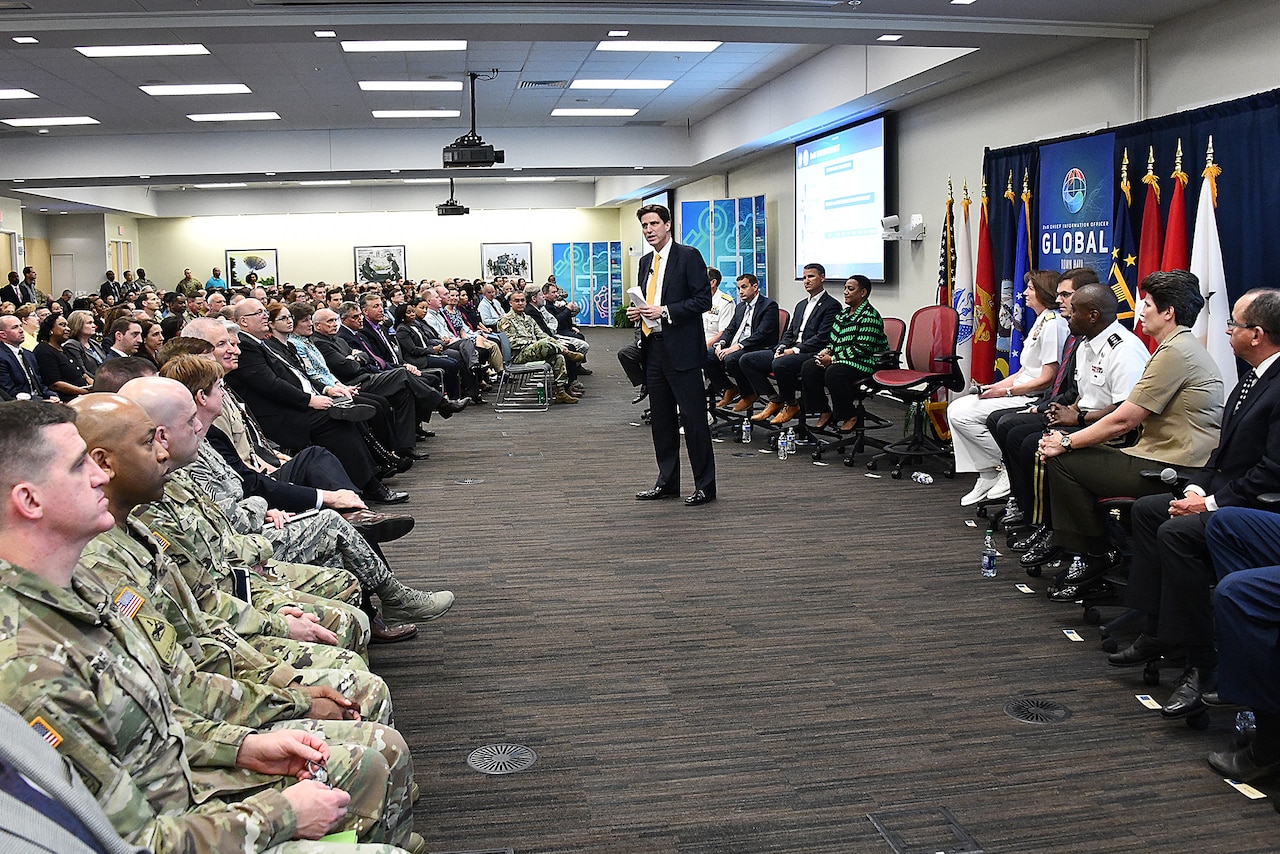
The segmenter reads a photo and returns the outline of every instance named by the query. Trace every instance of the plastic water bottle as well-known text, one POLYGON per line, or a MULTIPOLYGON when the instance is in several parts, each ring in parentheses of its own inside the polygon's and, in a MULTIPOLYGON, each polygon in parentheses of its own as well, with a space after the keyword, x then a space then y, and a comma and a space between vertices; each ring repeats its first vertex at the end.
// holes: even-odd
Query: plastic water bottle
POLYGON ((911 478, 914 482, 925 485, 932 484, 934 481, 933 477, 927 473, 922 471, 916 471, 912 473, 911 478))
POLYGON ((983 578, 992 578, 996 577, 997 571, 997 551, 994 542, 994 533, 989 528, 985 535, 981 561, 981 574, 983 578))
POLYGON ((1254 712, 1250 710, 1243 710, 1237 713, 1235 724, 1235 728, 1237 735, 1243 738, 1247 738, 1252 736, 1256 730, 1256 722, 1254 712))
POLYGON ((797 440, 794 427, 792 427, 787 429, 785 438, 788 448, 788 453, 792 454, 796 453, 797 447, 797 440))
POLYGON ((741 435, 741 444, 751 444, 752 425, 749 418, 744 418, 742 422, 741 435))
POLYGON ((777 441, 777 456, 779 460, 786 460, 789 454, 789 445, 786 434, 784 432, 779 434, 777 441))

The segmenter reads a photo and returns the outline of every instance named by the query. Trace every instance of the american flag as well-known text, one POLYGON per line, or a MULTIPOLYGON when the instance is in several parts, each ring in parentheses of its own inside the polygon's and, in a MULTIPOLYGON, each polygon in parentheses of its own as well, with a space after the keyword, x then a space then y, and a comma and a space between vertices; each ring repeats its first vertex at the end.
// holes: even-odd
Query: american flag
POLYGON ((126 618, 131 619, 136 615, 146 600, 137 594, 132 589, 126 587, 117 597, 115 601, 115 606, 117 611, 126 618))
POLYGON ((62 743, 63 739, 42 717, 36 716, 30 723, 31 728, 47 743, 56 748, 62 743))

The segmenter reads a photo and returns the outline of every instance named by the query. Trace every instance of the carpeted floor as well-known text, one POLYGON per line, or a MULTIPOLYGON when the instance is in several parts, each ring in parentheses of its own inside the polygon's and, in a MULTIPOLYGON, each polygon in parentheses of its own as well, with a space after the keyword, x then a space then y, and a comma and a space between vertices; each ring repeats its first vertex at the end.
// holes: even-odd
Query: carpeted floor
POLYGON ((385 549, 401 578, 421 586, 451 588, 459 597, 452 613, 423 627, 418 640, 373 650, 372 665, 393 687, 398 725, 414 750, 421 793, 416 824, 434 853, 511 848, 518 852, 892 852, 868 814, 899 835, 903 851, 1104 852, 1171 850, 1266 852, 1280 848, 1272 800, 1249 800, 1215 776, 1203 758, 1227 739, 1234 715, 1217 712, 1209 732, 1196 732, 1141 706, 1135 694, 1165 698, 1178 673, 1166 670, 1164 688, 1143 686, 1140 671, 1110 668, 1079 607, 1048 603, 1042 579, 1029 579, 1006 554, 993 581, 978 575, 982 529, 968 527, 958 500, 972 483, 939 479, 930 485, 868 477, 865 467, 817 466, 805 454, 783 461, 730 441, 716 445, 720 501, 697 509, 672 501, 637 503, 632 494, 654 484, 652 447, 614 353, 631 340, 629 331, 595 330, 585 400, 544 413, 498 415, 487 405, 434 424, 440 435, 424 444, 433 457, 392 482, 411 493, 417 529, 385 549), (498 741, 528 745, 540 758, 528 772, 491 778, 468 769, 469 751, 498 741), (1007 717, 1004 704, 1028 696, 1062 702, 1072 713, 1064 723, 1035 726, 1007 717), (1071 643, 1062 630, 1075 628, 1085 640, 1071 643))

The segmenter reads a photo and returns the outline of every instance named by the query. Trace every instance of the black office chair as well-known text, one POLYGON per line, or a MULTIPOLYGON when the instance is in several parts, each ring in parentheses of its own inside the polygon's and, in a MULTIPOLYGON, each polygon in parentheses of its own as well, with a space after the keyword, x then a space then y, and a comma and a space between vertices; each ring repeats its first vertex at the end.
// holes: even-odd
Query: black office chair
MULTIPOLYGON (((856 387, 853 402, 857 425, 851 434, 839 433, 833 421, 823 431, 808 426, 804 412, 800 417, 800 435, 813 443, 812 457, 814 461, 820 461, 824 453, 849 450, 844 459, 845 466, 854 465, 856 455, 864 451, 868 442, 883 450, 887 442, 868 437, 868 431, 890 426, 894 423, 868 413, 865 406, 866 399, 880 390, 871 376, 856 387)), ((906 333, 906 322, 899 318, 890 317, 882 319, 888 346, 886 350, 879 354, 875 371, 897 369, 900 365, 901 352, 906 333)))
MULTIPOLYGON (((741 412, 735 412, 731 406, 722 408, 717 406, 719 397, 712 388, 707 388, 709 420, 713 437, 722 437, 726 431, 731 431, 735 442, 741 442, 742 423, 754 414, 754 406, 741 412)), ((779 305, 779 330, 785 329, 789 325, 790 313, 779 305)), ((776 440, 776 435, 770 438, 771 448, 776 440)), ((766 431, 771 430, 775 431, 778 429, 766 426, 766 431)), ((762 426, 753 422, 753 435, 755 427, 762 426)), ((740 390, 749 395, 750 390, 740 390)), ((776 346, 776 340, 770 347, 776 346)))
POLYGON ((926 404, 935 393, 944 388, 960 392, 965 386, 957 354, 958 313, 950 306, 927 306, 916 311, 912 318, 906 344, 907 368, 878 371, 871 377, 876 385, 907 405, 911 411, 912 433, 905 439, 885 445, 882 451, 867 462, 868 470, 876 470, 879 460, 888 458, 892 463, 891 478, 900 479, 903 466, 908 463, 915 464, 932 457, 942 457, 947 460, 943 477, 955 477, 950 446, 930 438, 925 431, 926 404))

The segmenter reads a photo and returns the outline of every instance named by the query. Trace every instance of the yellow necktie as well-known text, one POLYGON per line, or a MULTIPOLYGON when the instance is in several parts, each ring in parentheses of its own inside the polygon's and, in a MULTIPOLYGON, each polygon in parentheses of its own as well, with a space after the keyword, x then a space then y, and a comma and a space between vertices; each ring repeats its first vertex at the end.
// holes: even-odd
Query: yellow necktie
MULTIPOLYGON (((658 273, 661 258, 655 251, 651 276, 647 285, 646 294, 646 302, 650 305, 654 305, 657 299, 658 273)), ((649 327, 642 319, 642 335, 647 336, 652 332, 649 327)))

